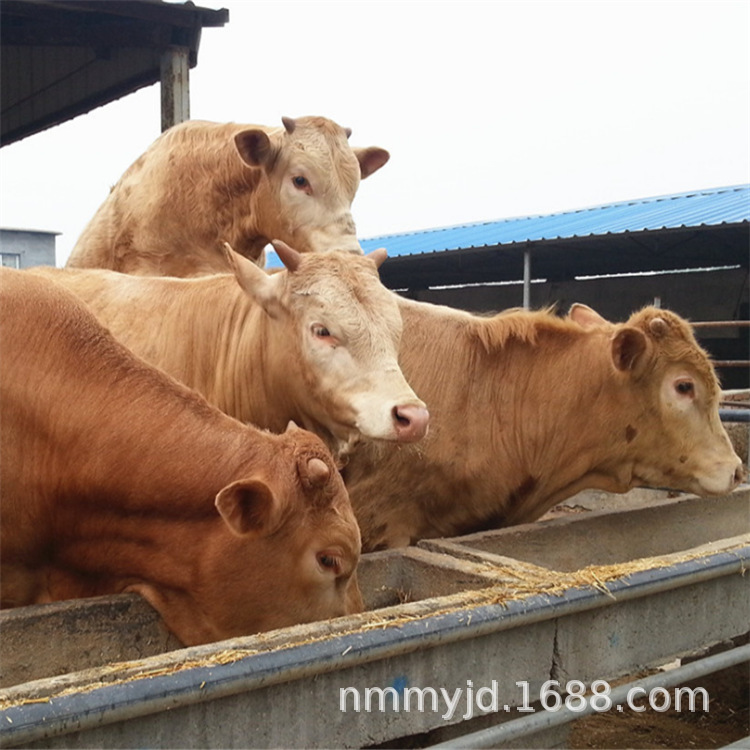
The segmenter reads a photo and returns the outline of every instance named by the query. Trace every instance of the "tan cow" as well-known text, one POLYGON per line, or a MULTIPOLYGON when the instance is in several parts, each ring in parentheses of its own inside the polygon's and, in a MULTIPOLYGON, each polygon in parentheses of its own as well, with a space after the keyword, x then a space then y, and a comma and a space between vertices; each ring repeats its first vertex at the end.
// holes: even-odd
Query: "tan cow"
POLYGON ((622 493, 636 486, 665 487, 706 495, 726 494, 741 480, 743 471, 718 416, 719 387, 707 355, 699 348, 687 323, 671 312, 646 307, 624 324, 610 324, 589 308, 575 304, 566 320, 544 312, 514 311, 487 318, 424 303, 403 301, 402 369, 412 385, 430 403, 431 427, 428 437, 412 450, 364 447, 354 455, 343 473, 362 532, 364 551, 407 545, 421 538, 456 535, 536 520, 555 504, 586 488, 622 493))
POLYGON ((225 271, 220 242, 227 241, 242 255, 263 265, 263 247, 275 237, 303 252, 344 249, 362 254, 350 208, 360 182, 388 162, 389 152, 377 147, 352 149, 347 142, 350 131, 323 117, 282 118, 283 128, 190 121, 167 130, 124 173, 80 236, 67 263, 68 267, 104 268, 139 275, 189 276, 225 271))
POLYGON ((0 273, 0 461, 3 469, 0 490, 0 601, 4 607, 129 591, 141 594, 156 608, 171 631, 187 646, 362 610, 355 574, 361 538, 341 479, 320 439, 295 427, 278 436, 245 426, 210 406, 194 392, 135 357, 98 324, 87 308, 62 287, 22 271, 3 269, 0 273))
POLYGON ((377 267, 385 257, 385 250, 363 256, 345 253, 298 254, 283 243, 274 243, 288 269, 272 276, 237 254, 227 251, 236 273, 189 279, 136 277, 103 270, 37 268, 29 271, 51 277, 80 296, 110 331, 137 354, 203 394, 207 400, 235 418, 279 433, 290 419, 320 435, 341 459, 360 438, 409 442, 421 439, 427 431, 429 413, 405 380, 397 363, 401 324, 396 297, 379 282, 377 267))

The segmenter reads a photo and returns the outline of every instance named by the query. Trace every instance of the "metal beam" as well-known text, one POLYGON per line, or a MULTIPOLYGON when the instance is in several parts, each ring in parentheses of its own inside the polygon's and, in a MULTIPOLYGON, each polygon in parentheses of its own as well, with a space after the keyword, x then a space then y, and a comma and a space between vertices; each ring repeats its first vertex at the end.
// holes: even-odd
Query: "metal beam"
POLYGON ((523 255, 523 308, 528 310, 530 307, 530 294, 531 272, 531 249, 525 248, 523 255))
MULTIPOLYGON (((594 713, 598 710, 592 702, 586 702, 582 708, 573 710, 563 705, 558 711, 543 711, 493 727, 464 735, 456 739, 430 746, 432 748, 492 748, 504 746, 500 743, 517 742, 521 738, 551 727, 569 723, 594 713)), ((640 698, 656 688, 668 688, 677 687, 692 680, 738 665, 750 660, 750 645, 746 645, 689 663, 666 673, 662 672, 618 686, 608 696, 612 706, 621 706, 631 700, 630 696, 637 694, 640 698)))

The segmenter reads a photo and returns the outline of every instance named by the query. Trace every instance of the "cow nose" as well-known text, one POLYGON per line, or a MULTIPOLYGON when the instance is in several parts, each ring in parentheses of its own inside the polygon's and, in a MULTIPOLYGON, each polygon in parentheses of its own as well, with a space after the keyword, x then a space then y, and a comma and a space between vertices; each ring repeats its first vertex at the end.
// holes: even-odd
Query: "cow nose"
POLYGON ((429 413, 426 408, 412 405, 404 405, 400 406, 395 406, 392 411, 397 440, 401 442, 414 442, 420 440, 426 435, 429 423, 429 413))

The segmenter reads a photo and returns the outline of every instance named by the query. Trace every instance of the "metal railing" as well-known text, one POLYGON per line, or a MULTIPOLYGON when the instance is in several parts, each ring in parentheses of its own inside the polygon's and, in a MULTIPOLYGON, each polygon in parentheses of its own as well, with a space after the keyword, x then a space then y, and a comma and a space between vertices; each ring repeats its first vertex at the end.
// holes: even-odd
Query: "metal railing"
MULTIPOLYGON (((460 748, 495 748, 501 743, 515 743, 521 740, 519 746, 523 746, 522 738, 534 733, 574 721, 597 711, 591 702, 584 707, 576 711, 563 707, 556 711, 544 711, 486 729, 478 731, 441 743, 430 746, 432 748, 449 748, 453 750, 460 748)), ((646 693, 654 688, 674 687, 688 681, 750 661, 750 645, 745 645, 686 664, 667 672, 662 672, 624 684, 612 690, 609 697, 613 705, 618 706, 625 704, 629 694, 635 689, 646 693)), ((744 743, 736 747, 748 747, 744 743)))
MULTIPOLYGON (((727 328, 750 328, 750 321, 740 320, 735 321, 710 321, 692 322, 691 325, 694 329, 701 329, 712 328, 716 329, 727 328)), ((720 368, 739 367, 750 367, 750 360, 712 360, 714 367, 720 368)))

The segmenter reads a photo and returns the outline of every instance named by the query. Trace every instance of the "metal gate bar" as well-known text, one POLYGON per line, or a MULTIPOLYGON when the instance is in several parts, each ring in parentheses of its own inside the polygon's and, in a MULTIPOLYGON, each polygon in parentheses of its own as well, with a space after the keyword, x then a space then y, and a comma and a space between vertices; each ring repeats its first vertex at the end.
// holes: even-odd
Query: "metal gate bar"
MULTIPOLYGON (((510 721, 501 725, 472 733, 452 740, 431 746, 433 748, 492 748, 503 742, 510 742, 534 733, 574 721, 596 712, 591 703, 587 702, 578 712, 562 706, 557 712, 546 711, 510 721)), ((640 688, 647 693, 655 688, 675 687, 690 680, 723 670, 750 660, 750 645, 746 645, 686 664, 668 672, 660 673, 616 687, 609 695, 613 707, 626 703, 630 691, 636 688, 640 688)))

